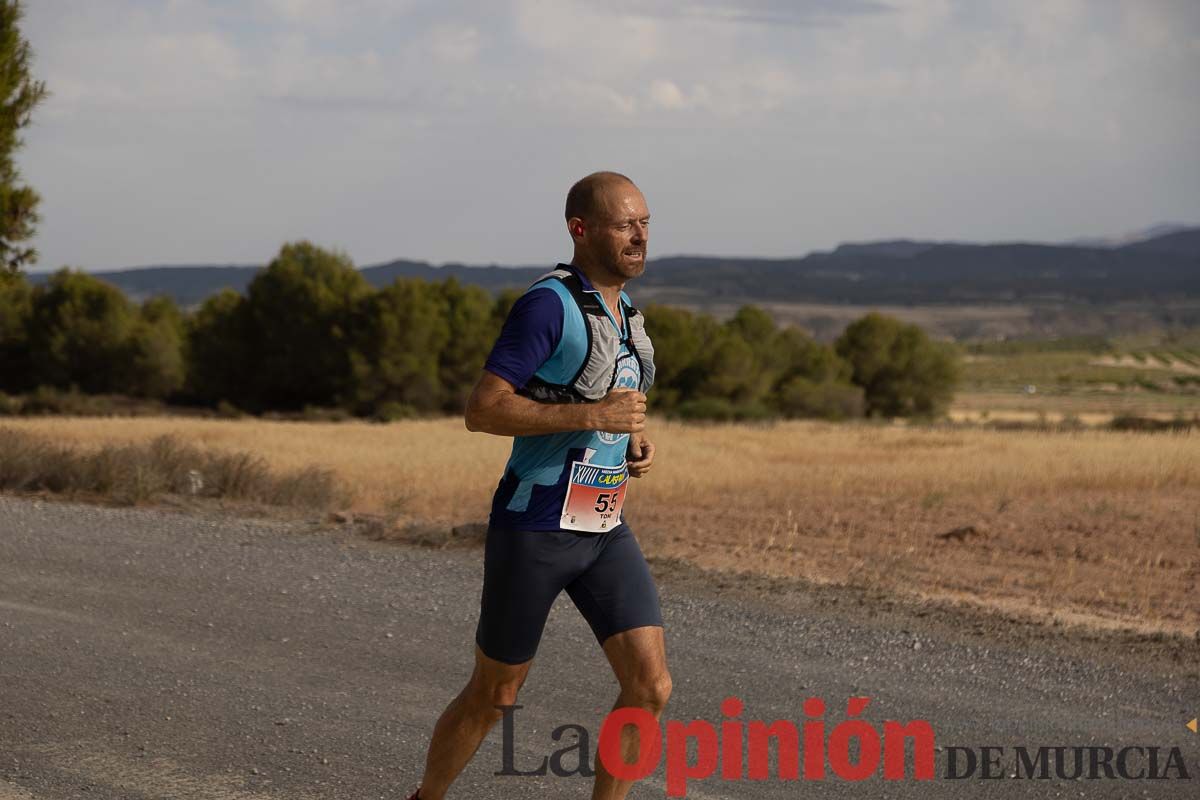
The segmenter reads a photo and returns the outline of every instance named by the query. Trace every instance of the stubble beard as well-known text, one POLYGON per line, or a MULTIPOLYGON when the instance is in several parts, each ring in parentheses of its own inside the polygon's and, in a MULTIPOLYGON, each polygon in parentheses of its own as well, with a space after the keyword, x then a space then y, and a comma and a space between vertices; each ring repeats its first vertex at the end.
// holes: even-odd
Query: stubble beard
POLYGON ((631 261, 627 260, 623 252, 616 253, 609 264, 609 269, 611 273, 625 280, 630 280, 641 276, 645 272, 646 262, 645 247, 643 244, 642 251, 643 255, 641 259, 636 261, 631 261))
POLYGON ((645 269, 644 261, 636 266, 618 261, 607 265, 610 274, 622 281, 628 281, 639 277, 644 273, 645 269))

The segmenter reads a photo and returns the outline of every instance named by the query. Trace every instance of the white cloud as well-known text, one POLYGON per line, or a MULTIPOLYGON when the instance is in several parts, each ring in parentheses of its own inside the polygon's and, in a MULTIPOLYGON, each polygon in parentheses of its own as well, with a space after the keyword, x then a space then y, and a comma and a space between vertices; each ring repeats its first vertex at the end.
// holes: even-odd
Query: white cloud
POLYGON ((651 83, 649 92, 652 102, 663 109, 674 110, 683 108, 687 105, 687 101, 682 91, 672 80, 657 79, 651 83))
POLYGON ((910 39, 926 37, 944 27, 951 18, 953 8, 951 0, 910 0, 897 7, 897 23, 901 31, 910 39))
MULTIPOLYGON (((489 208, 537 207, 563 183, 601 164, 645 174, 676 207, 656 208, 656 218, 697 221, 676 233, 679 251, 794 252, 874 233, 1003 236, 1002 225, 1026 224, 1025 237, 1058 225, 1063 239, 1087 216, 1137 215, 1118 227, 1138 227, 1156 216, 1200 218, 1200 171, 1191 152, 1200 130, 1193 75, 1200 74, 1200 3, 962 0, 509 0, 473 4, 421 0, 110 0, 102 4, 80 1, 28 5, 27 29, 52 97, 35 116, 21 168, 45 196, 42 248, 49 265, 244 258, 272 252, 280 235, 331 233, 361 259, 402 255, 504 261, 530 260, 559 239, 542 240, 518 224, 464 239, 451 223, 468 201, 489 208), (1142 188, 1138 192, 1090 191, 1061 213, 1024 200, 1061 196, 1062 186, 1091 186, 1099 175, 1142 188), (729 188, 738 201, 706 224, 702 176, 729 188), (186 206, 200 196, 208 215, 203 238, 188 238, 186 206), (104 210, 139 223, 137 236, 95 214, 97 196, 109 197, 104 210)), ((668 221, 657 242, 672 248, 668 221)))
POLYGON ((325 25, 333 21, 339 16, 337 0, 262 0, 262 4, 268 13, 289 23, 307 26, 316 26, 325 25))
POLYGON ((523 41, 534 48, 559 57, 563 64, 590 71, 608 70, 626 73, 659 57, 664 45, 660 31, 661 23, 653 19, 614 11, 609 7, 580 0, 515 0, 515 26, 523 41))
POLYGON ((335 105, 340 102, 384 102, 395 98, 397 89, 384 59, 372 49, 358 51, 332 52, 315 47, 309 37, 302 33, 283 33, 272 37, 260 61, 255 67, 251 80, 255 93, 264 98, 316 103, 328 102, 335 105))
POLYGON ((689 0, 682 2, 675 0, 623 0, 612 5, 628 14, 671 19, 695 19, 718 23, 777 25, 822 26, 835 25, 857 17, 888 12, 892 9, 888 4, 874 0, 689 0))
POLYGON ((1084 19, 1087 8, 1086 0, 1041 0, 1024 11, 1021 18, 1025 32, 1040 43, 1059 46, 1070 37, 1084 19))
POLYGON ((1151 13, 1144 7, 1130 5, 1125 8, 1126 19, 1138 43, 1142 46, 1155 49, 1170 46, 1172 42, 1171 20, 1155 14, 1151 13))
POLYGON ((481 44, 481 37, 479 31, 472 27, 462 27, 450 25, 437 25, 428 34, 430 50, 438 60, 449 63, 465 63, 474 61, 478 56, 481 44))
POLYGON ((112 16, 97 14, 95 7, 61 20, 54 39, 35 49, 35 68, 42 70, 52 94, 49 103, 53 113, 71 116, 90 107, 124 112, 134 108, 153 108, 161 111, 206 105, 228 100, 231 89, 237 91, 244 73, 243 56, 227 37, 215 30, 195 27, 193 16, 170 5, 156 14, 131 12, 120 17, 120 25, 112 26, 112 16))
MULTIPOLYGON (((312 32, 345 30, 389 22, 402 17, 411 12, 415 4, 412 0, 253 0, 249 5, 253 6, 256 14, 265 21, 301 28, 312 32)), ((214 5, 211 1, 203 5, 214 5)))

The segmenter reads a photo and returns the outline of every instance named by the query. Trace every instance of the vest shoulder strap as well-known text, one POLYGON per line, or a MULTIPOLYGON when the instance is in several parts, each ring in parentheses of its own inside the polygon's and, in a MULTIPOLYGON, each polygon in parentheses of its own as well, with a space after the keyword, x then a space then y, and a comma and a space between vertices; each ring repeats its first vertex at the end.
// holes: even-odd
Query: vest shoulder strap
MULTIPOLYGON (((584 290, 581 278, 574 270, 561 266, 537 278, 533 285, 551 279, 557 280, 568 292, 584 317, 585 348, 583 357, 571 379, 562 384, 551 384, 535 376, 517 393, 541 402, 558 403, 589 402, 579 387, 580 380, 589 368, 593 371, 602 368, 594 361, 598 356, 594 334, 597 330, 610 331, 609 314, 598 294, 584 290)), ((646 391, 653 381, 653 350, 642 326, 641 314, 622 291, 619 302, 626 322, 618 338, 628 346, 630 354, 639 362, 641 376, 641 390, 646 391)), ((605 353, 614 345, 611 341, 606 347, 605 353)), ((612 368, 615 378, 615 363, 612 368)))
POLYGON ((605 313, 600 300, 594 295, 584 290, 581 278, 572 270, 560 268, 545 274, 538 279, 535 284, 549 278, 557 279, 570 293, 579 307, 585 314, 596 315, 604 315, 605 313))

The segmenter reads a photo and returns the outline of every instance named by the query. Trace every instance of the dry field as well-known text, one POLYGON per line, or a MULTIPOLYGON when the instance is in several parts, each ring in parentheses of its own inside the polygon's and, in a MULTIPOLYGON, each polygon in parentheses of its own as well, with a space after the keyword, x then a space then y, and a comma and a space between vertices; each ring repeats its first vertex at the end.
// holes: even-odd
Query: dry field
POLYGON ((1097 390, 1070 394, 1045 392, 1029 395, 1018 391, 1002 392, 958 392, 947 416, 957 421, 982 423, 1003 419, 1034 422, 1044 418, 1052 423, 1073 416, 1089 426, 1106 425, 1116 416, 1129 415, 1159 419, 1190 418, 1200 415, 1200 395, 1155 394, 1147 392, 1097 390))
MULTIPOLYGON (((861 586, 906 596, 971 604, 1044 621, 1193 635, 1200 627, 1200 437, 1193 434, 1071 433, 1009 432, 790 422, 764 426, 690 425, 654 420, 651 431, 659 452, 653 473, 634 484, 626 515, 651 557, 683 559, 706 568, 861 586)), ((400 525, 423 521, 444 525, 483 521, 508 450, 507 440, 466 431, 459 420, 334 424, 149 418, 28 418, 4 420, 3 425, 86 447, 109 442, 141 441, 169 432, 199 446, 258 453, 279 470, 315 465, 331 468, 352 488, 354 510, 383 514, 400 525)))

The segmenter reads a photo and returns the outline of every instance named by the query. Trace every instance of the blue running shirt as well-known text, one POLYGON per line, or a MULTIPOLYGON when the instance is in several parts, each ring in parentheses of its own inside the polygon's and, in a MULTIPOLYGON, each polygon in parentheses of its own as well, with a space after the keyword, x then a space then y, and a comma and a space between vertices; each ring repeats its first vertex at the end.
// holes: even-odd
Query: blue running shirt
MULTIPOLYGON (((514 437, 513 449, 493 498, 490 523, 495 529, 531 531, 562 531, 560 520, 573 461, 583 461, 602 466, 619 466, 625 463, 628 435, 593 431, 580 431, 541 435, 514 437)), ((557 385, 571 382, 587 355, 587 322, 569 290, 553 277, 536 282, 515 303, 483 368, 521 389, 532 376, 557 385)), ((621 329, 625 339, 619 351, 615 386, 636 389, 641 383, 641 368, 627 341, 628 324, 622 307, 621 329)), ((557 268, 573 270, 581 279, 584 290, 599 295, 585 275, 573 266, 560 264, 557 268)), ((627 294, 621 293, 622 301, 631 304, 627 294)))

